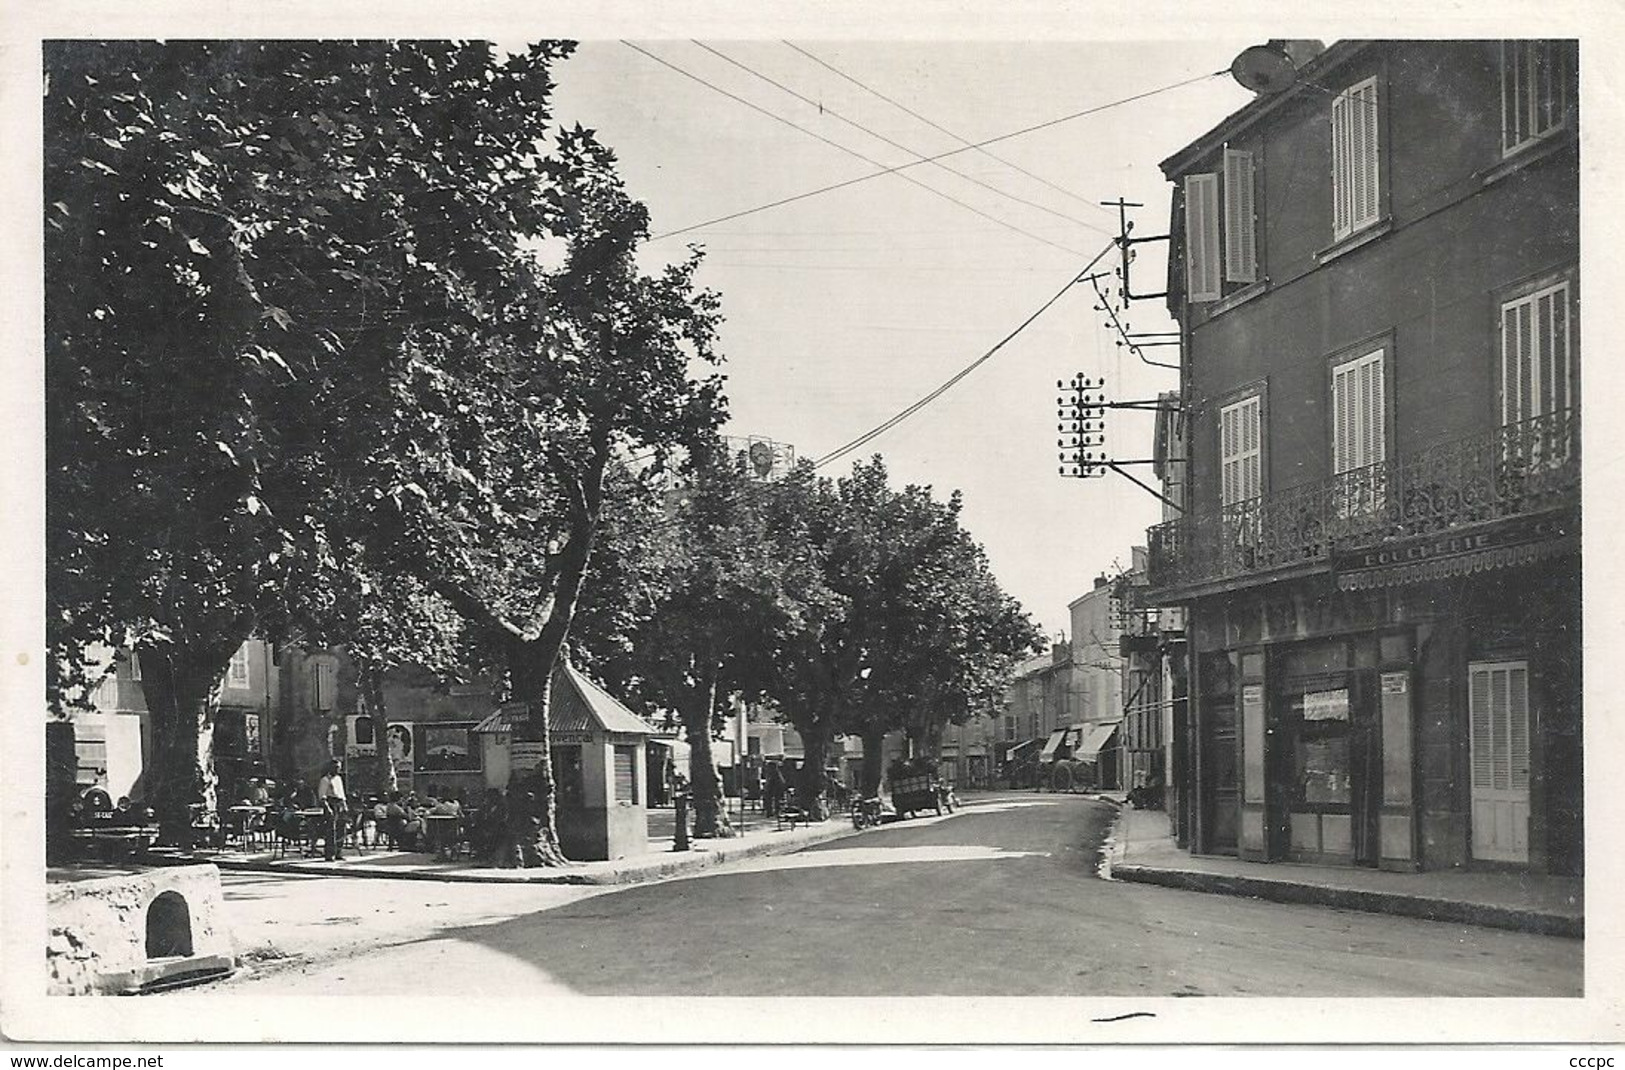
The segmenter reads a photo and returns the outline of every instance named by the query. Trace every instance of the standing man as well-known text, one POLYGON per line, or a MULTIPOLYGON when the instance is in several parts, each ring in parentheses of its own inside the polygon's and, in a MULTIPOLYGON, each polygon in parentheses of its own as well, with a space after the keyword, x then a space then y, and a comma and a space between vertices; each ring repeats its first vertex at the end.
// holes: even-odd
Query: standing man
POLYGON ((318 802, 326 812, 328 825, 325 850, 325 858, 330 861, 343 859, 342 844, 346 829, 348 806, 340 764, 336 759, 329 761, 317 786, 318 802))

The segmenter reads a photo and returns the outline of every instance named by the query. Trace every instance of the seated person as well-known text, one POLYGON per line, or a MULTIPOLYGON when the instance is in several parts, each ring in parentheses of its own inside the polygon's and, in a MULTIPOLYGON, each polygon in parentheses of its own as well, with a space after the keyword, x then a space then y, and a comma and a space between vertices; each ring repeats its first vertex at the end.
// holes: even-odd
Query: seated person
POLYGON ((269 792, 260 777, 254 777, 249 780, 247 793, 244 801, 250 805, 263 806, 268 804, 270 800, 269 792))
POLYGON ((379 827, 373 807, 369 805, 362 805, 357 807, 353 813, 352 820, 357 845, 371 846, 377 844, 379 833, 379 827))

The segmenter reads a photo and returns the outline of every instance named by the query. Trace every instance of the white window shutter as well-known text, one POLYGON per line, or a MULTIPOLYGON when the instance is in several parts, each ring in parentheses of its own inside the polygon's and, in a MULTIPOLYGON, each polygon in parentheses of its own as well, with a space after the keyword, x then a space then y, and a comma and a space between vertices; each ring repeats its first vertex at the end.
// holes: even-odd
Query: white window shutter
POLYGON ((1241 410, 1243 438, 1242 445, 1244 458, 1243 479, 1243 494, 1246 499, 1257 498, 1261 493, 1260 407, 1259 399, 1253 397, 1241 410))
POLYGON ((1376 81, 1372 80, 1361 88, 1356 96, 1357 106, 1361 116, 1359 162, 1361 177, 1360 187, 1364 195, 1356 221, 1357 225, 1376 221, 1380 216, 1379 184, 1380 180, 1378 124, 1379 116, 1376 81))
POLYGON ((1350 170, 1350 134, 1349 125, 1350 105, 1347 95, 1341 95, 1334 98, 1332 105, 1334 232, 1335 237, 1341 237, 1350 232, 1352 214, 1349 207, 1350 170))
POLYGON ((1339 239, 1380 219, 1380 136, 1377 79, 1371 78, 1340 93, 1332 102, 1334 237, 1339 239))
POLYGON ((1219 233, 1218 175, 1214 173, 1188 175, 1185 179, 1185 234, 1188 300, 1192 302, 1215 301, 1221 297, 1219 233))
POLYGON ((1224 155, 1224 201, 1225 277, 1227 281, 1250 283, 1256 281, 1255 198, 1254 158, 1251 152, 1226 149, 1224 155))
POLYGON ((1334 369, 1333 375, 1332 405, 1333 411, 1333 470, 1336 475, 1351 470, 1351 436, 1350 404, 1352 392, 1350 388, 1350 369, 1346 366, 1334 369))
POLYGON ((1258 497, 1262 493, 1261 476, 1261 405, 1259 397, 1255 396, 1220 409, 1221 505, 1229 506, 1258 497))

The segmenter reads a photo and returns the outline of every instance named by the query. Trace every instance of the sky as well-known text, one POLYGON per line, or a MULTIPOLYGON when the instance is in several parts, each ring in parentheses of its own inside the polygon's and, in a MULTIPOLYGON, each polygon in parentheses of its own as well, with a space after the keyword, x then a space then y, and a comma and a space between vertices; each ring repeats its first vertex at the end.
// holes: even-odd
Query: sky
MULTIPOLYGON (((1068 603, 1091 589, 1094 576, 1123 569, 1161 513, 1159 501, 1116 474, 1080 481, 1057 474, 1056 381, 1078 374, 1106 379, 1112 400, 1144 399, 1177 387, 1177 372, 1147 366, 1119 347, 1089 285, 1067 286, 1118 231, 1117 210, 1100 204, 1121 198, 1145 205, 1130 212, 1138 236, 1167 233, 1170 188, 1156 165, 1252 97, 1222 72, 1253 39, 1151 42, 724 40, 586 41, 556 72, 555 121, 588 126, 616 151, 629 188, 651 211, 651 258, 679 258, 693 242, 707 251, 700 282, 722 294, 730 435, 771 437, 814 459, 846 444, 920 398, 987 351, 1058 293, 1066 291, 1047 311, 945 395, 869 445, 822 470, 836 476, 878 451, 897 485, 916 483, 965 494, 964 524, 986 548, 999 579, 1051 636, 1068 630, 1068 603), (723 222, 712 220, 1093 109, 1103 109, 987 146, 923 164, 723 222), (1198 82, 1118 105, 1104 106, 1195 78, 1198 82)), ((1107 416, 1109 457, 1149 458, 1153 416, 1117 411, 1107 416)), ((1136 293, 1164 289, 1165 245, 1142 245, 1131 276, 1136 293)), ((1133 302, 1123 317, 1134 332, 1173 330, 1161 299, 1133 302)), ((1092 271, 1109 273, 1119 265, 1114 249, 1092 271)), ((1150 359, 1168 360, 1173 349, 1147 349, 1150 359)), ((1152 483, 1149 465, 1129 469, 1152 483)))

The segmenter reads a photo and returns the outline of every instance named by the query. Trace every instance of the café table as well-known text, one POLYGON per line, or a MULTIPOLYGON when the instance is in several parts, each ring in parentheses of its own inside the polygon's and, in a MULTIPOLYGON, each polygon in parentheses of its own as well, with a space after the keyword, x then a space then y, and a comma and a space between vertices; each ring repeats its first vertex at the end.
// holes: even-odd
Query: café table
POLYGON ((304 808, 295 812, 300 822, 300 833, 303 844, 303 850, 306 855, 314 855, 316 847, 317 840, 330 832, 331 821, 328 812, 323 808, 304 808))
POLYGON ((425 818, 427 845, 438 858, 451 859, 457 840, 459 818, 455 815, 430 813, 425 818))
POLYGON ((228 828, 228 834, 234 834, 242 838, 246 846, 259 833, 264 831, 264 820, 268 810, 266 806, 244 803, 227 807, 231 818, 228 828))

